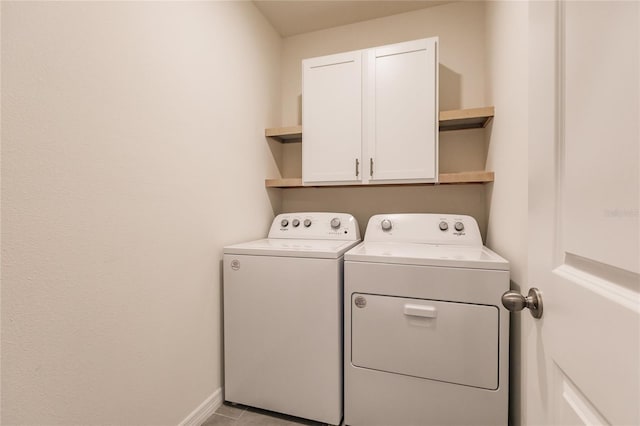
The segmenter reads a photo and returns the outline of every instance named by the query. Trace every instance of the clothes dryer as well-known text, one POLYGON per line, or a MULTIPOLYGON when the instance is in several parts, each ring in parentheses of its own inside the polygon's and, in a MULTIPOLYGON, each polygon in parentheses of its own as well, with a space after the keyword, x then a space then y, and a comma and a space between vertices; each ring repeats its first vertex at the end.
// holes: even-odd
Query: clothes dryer
POLYGON ((509 263, 483 245, 476 221, 470 216, 434 214, 392 214, 374 216, 369 220, 363 243, 345 254, 345 424, 353 426, 392 425, 508 425, 509 312, 501 306, 501 295, 509 289, 509 263))

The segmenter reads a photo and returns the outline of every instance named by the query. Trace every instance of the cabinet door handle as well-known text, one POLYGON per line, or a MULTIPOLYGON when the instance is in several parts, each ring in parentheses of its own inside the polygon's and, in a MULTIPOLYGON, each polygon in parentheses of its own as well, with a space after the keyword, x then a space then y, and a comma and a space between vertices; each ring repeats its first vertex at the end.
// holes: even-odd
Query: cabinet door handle
POLYGON ((374 176, 373 175, 374 166, 374 162, 373 158, 370 158, 370 177, 374 176))
POLYGON ((355 174, 357 178, 359 175, 359 160, 357 157, 355 160, 355 174))

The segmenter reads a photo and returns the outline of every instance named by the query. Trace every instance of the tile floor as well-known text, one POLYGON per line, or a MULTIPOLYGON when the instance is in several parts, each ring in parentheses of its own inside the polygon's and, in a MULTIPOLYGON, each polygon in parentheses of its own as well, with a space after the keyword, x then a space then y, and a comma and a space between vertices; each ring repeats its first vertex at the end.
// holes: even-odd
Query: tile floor
POLYGON ((320 426, 324 424, 308 420, 240 405, 234 405, 225 403, 217 409, 215 413, 204 422, 202 426, 288 426, 297 425, 320 426))

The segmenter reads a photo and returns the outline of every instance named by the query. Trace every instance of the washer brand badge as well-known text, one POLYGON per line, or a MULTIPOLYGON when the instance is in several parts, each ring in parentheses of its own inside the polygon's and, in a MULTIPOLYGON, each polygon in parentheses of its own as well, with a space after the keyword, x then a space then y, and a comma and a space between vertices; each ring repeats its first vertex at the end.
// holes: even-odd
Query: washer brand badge
POLYGON ((363 296, 357 296, 354 301, 355 305, 359 308, 365 308, 367 303, 366 300, 363 296))
POLYGON ((240 269, 240 264, 239 260, 235 259, 231 261, 231 266, 232 270, 236 271, 240 269))

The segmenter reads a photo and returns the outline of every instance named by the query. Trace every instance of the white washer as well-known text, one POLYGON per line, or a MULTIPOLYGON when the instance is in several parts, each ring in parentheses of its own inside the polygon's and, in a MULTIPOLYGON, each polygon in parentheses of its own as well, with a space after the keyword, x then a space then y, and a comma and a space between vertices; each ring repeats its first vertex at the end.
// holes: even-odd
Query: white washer
POLYGON ((343 254, 360 241, 358 223, 352 215, 339 213, 293 213, 278 215, 273 222, 267 239, 224 247, 224 346, 225 400, 336 425, 342 420, 343 388, 342 310, 343 306, 343 254))
POLYGON ((509 312, 501 306, 501 295, 509 289, 509 266, 507 261, 483 246, 478 226, 474 218, 461 215, 421 214, 374 215, 369 221, 363 243, 345 254, 345 424, 354 426, 365 425, 508 425, 509 312))

